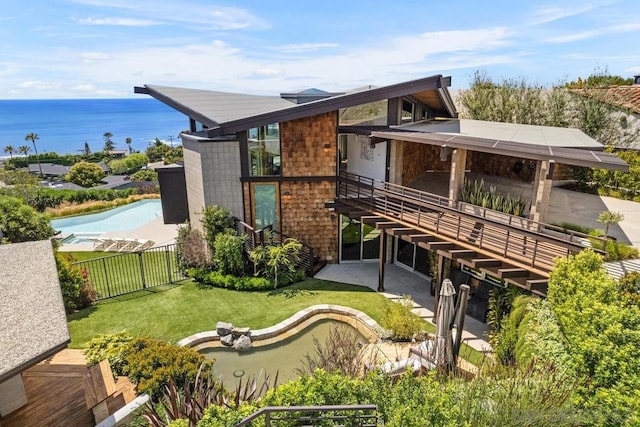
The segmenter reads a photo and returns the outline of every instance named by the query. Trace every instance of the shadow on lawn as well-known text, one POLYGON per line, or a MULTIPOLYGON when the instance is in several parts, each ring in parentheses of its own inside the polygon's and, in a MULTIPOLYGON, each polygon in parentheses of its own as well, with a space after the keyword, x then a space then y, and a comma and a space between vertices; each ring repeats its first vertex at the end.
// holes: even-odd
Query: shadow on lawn
POLYGON ((376 292, 365 286, 353 285, 323 280, 319 279, 310 278, 303 281, 281 288, 270 291, 267 295, 270 296, 283 296, 288 299, 300 295, 314 295, 319 292, 326 291, 367 292, 376 292))

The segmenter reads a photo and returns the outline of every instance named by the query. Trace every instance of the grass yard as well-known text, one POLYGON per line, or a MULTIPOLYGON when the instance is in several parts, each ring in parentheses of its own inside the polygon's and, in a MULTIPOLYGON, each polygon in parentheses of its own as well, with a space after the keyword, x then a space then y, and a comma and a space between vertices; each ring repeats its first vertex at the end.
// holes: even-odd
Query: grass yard
MULTIPOLYGON (((96 335, 126 331, 135 336, 146 335, 175 342, 194 333, 215 329, 216 321, 226 321, 238 326, 246 326, 256 329, 272 326, 302 309, 315 304, 337 304, 355 308, 366 313, 379 322, 388 300, 369 288, 314 279, 307 280, 275 291, 253 292, 242 292, 216 288, 200 287, 194 282, 184 282, 180 285, 164 286, 103 301, 94 306, 69 315, 68 324, 72 340, 69 347, 81 348, 96 335)), ((484 355, 464 345, 460 354, 471 363, 479 363, 484 355)), ((436 329, 433 325, 425 323, 425 329, 432 332, 436 329)))
POLYGON ((95 252, 69 252, 70 257, 81 263, 80 267, 86 270, 92 284, 101 298, 123 294, 143 289, 143 277, 145 286, 151 287, 181 279, 178 273, 174 252, 158 248, 139 253, 95 252))

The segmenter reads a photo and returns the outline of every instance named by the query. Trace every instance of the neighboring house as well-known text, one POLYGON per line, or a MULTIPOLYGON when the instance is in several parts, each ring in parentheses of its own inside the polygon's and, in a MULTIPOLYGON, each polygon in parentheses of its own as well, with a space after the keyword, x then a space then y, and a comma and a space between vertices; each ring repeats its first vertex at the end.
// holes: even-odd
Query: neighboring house
POLYGON ((448 90, 450 78, 437 75, 417 80, 341 94, 312 90, 280 97, 250 95, 149 85, 135 88, 136 93, 148 94, 190 117, 190 131, 182 133, 186 187, 190 222, 198 227, 203 207, 214 204, 228 207, 233 215, 257 229, 271 227, 312 247, 315 255, 328 262, 378 261, 380 273, 379 290, 384 290, 384 264, 391 259, 417 272, 436 277, 436 283, 440 283, 446 264, 475 270, 482 277, 490 275, 496 283, 508 282, 544 295, 554 257, 580 251, 582 246, 565 235, 550 237, 542 223, 549 199, 554 163, 624 170, 629 166, 613 154, 602 152, 603 146, 576 129, 568 129, 460 120, 448 90), (457 202, 466 172, 471 171, 532 183, 530 220, 479 211, 457 202), (410 187, 424 173, 441 173, 449 190, 443 198, 410 187), (311 94, 314 100, 305 102, 311 94))
POLYGON ((610 86, 599 88, 577 89, 572 91, 583 96, 593 97, 614 107, 616 111, 613 114, 613 119, 618 121, 623 130, 629 135, 632 136, 632 140, 621 148, 636 150, 640 150, 640 75, 635 75, 633 85, 610 86))
POLYGON ((28 166, 28 173, 39 175, 40 173, 40 165, 42 169, 42 174, 46 177, 58 177, 66 175, 69 171, 70 167, 62 165, 50 163, 42 163, 39 165, 36 163, 30 163, 28 166))
POLYGON ((70 338, 52 245, 50 240, 0 245, 0 311, 1 315, 0 342, 0 408, 0 417, 4 417, 28 403, 21 373, 27 369, 67 347, 70 338))

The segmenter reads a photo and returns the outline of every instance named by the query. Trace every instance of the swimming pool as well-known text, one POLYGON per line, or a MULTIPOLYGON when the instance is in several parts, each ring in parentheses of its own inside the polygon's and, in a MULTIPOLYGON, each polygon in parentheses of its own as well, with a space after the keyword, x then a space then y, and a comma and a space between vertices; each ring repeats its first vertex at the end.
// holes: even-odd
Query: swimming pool
POLYGON ((51 220, 51 224, 54 229, 61 231, 63 235, 72 234, 88 236, 106 232, 119 231, 129 231, 140 227, 145 224, 162 216, 162 208, 160 199, 147 199, 98 213, 51 220))

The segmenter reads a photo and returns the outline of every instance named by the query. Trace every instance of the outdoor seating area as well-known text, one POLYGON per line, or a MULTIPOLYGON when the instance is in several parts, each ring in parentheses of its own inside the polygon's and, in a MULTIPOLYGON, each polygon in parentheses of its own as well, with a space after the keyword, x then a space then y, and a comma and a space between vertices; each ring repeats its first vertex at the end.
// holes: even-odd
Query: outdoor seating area
POLYGON ((144 250, 153 247, 155 243, 151 240, 147 239, 121 238, 102 238, 94 241, 93 251, 116 252, 135 252, 144 250))

